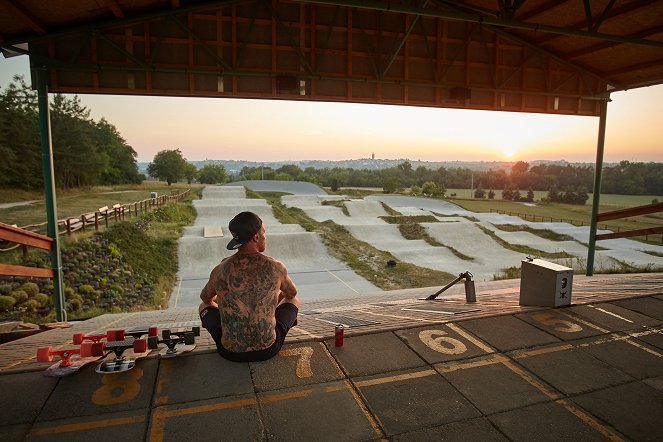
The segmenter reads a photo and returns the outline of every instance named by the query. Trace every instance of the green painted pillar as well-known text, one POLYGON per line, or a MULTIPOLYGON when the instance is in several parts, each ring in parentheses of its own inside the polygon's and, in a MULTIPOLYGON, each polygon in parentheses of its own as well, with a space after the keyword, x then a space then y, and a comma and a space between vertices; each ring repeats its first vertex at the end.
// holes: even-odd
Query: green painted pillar
POLYGON ((48 70, 44 67, 33 67, 33 78, 38 94, 39 124, 42 161, 42 166, 48 227, 47 232, 48 236, 54 240, 50 253, 51 267, 54 274, 53 280, 54 290, 54 303, 57 321, 62 322, 67 320, 65 310, 61 259, 57 221, 57 209, 54 177, 53 156, 51 137, 50 117, 47 80, 48 70))
POLYGON ((587 261, 586 276, 593 276, 594 265, 597 225, 597 219, 600 202, 602 172, 602 168, 604 153, 605 136, 607 113, 607 105, 610 100, 609 96, 600 102, 600 114, 595 171, 595 176, 593 190, 593 196, 591 220, 588 252, 587 261))

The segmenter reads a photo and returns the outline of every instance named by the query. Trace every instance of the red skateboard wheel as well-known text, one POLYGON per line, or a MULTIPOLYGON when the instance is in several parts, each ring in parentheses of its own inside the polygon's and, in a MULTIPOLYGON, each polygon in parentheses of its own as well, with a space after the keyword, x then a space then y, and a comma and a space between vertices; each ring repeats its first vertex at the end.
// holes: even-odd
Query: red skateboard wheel
POLYGON ((107 333, 107 340, 110 341, 123 341, 125 338, 125 330, 121 329, 119 330, 108 330, 107 333))
POLYGON ((50 362, 54 359, 51 353, 52 351, 52 347, 42 347, 37 350, 37 360, 40 362, 50 362))
POLYGON ((158 336, 158 327, 150 327, 148 330, 148 336, 158 336))
POLYGON ((73 335, 73 344, 78 345, 82 344, 85 336, 84 333, 77 333, 73 335))
POLYGON ((134 352, 138 353, 142 353, 146 351, 147 349, 147 340, 145 339, 138 339, 134 341, 134 347, 133 345, 134 352))

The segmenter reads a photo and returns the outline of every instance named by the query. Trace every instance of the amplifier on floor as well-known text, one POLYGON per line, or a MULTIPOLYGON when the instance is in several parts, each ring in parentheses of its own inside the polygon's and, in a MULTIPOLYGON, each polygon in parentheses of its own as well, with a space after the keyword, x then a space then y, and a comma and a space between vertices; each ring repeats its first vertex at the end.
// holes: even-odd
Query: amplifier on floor
POLYGON ((572 284, 573 276, 573 269, 557 264, 538 259, 528 258, 522 261, 520 291, 520 305, 531 306, 540 306, 557 307, 570 305, 571 301, 572 284))

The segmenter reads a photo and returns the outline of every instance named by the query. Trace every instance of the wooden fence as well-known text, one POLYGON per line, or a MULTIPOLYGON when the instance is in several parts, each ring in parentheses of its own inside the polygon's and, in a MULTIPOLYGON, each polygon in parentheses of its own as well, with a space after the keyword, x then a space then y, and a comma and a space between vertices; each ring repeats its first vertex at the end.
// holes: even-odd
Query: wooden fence
MULTIPOLYGON (((24 253, 27 253, 28 246, 50 251, 53 243, 53 239, 43 235, 0 223, 0 240, 12 242, 24 248, 24 253)), ((5 276, 24 276, 44 278, 53 278, 53 270, 49 268, 43 268, 14 265, 0 263, 0 275, 5 276)))
MULTIPOLYGON (((61 235, 66 233, 69 237, 73 233, 80 230, 94 229, 94 231, 99 231, 100 227, 108 227, 110 222, 115 222, 123 220, 154 210, 172 201, 181 201, 189 195, 190 190, 174 193, 170 195, 163 195, 127 204, 116 204, 111 207, 105 206, 93 212, 86 213, 76 217, 69 217, 57 221, 58 233, 61 235)), ((46 226, 46 222, 19 227, 17 228, 31 233, 46 226)), ((0 250, 0 252, 6 252, 17 249, 19 247, 23 247, 23 253, 27 255, 27 245, 18 242, 14 245, 0 250)), ((0 238, 4 240, 10 241, 4 238, 0 238)))

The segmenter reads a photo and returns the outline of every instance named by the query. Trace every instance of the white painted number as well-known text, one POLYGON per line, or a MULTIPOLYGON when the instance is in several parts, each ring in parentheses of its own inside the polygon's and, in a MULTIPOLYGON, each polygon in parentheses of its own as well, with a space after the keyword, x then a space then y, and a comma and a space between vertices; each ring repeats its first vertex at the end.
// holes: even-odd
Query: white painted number
POLYGON ((545 325, 552 326, 558 324, 559 326, 553 328, 555 331, 567 333, 573 333, 582 331, 582 327, 579 325, 570 321, 559 318, 555 318, 552 313, 542 313, 531 316, 533 319, 545 325))
POLYGON ((446 336, 447 332, 440 330, 424 330, 419 333, 419 337, 422 342, 430 348, 435 351, 446 354, 455 355, 461 354, 467 351, 466 345, 456 339, 446 336))
POLYGON ((296 367, 296 374, 298 378, 307 378, 313 375, 310 363, 311 357, 313 353, 313 349, 310 347, 298 347, 294 348, 282 349, 279 354, 282 356, 300 356, 297 360, 296 367))

